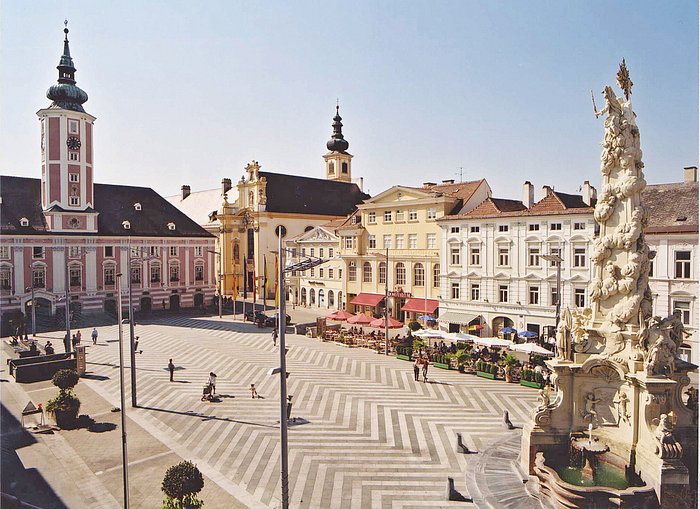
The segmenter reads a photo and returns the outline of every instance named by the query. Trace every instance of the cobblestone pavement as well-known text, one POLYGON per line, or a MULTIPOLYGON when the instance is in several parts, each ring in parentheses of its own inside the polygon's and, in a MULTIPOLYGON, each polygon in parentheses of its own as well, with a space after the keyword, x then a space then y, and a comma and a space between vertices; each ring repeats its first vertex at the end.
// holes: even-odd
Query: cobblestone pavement
MULTIPOLYGON (((475 456, 455 453, 456 436, 459 432, 470 449, 479 451, 488 444, 508 439, 513 435, 500 425, 504 408, 517 426, 524 422, 536 399, 536 390, 431 367, 428 384, 413 381, 412 364, 363 349, 345 347, 300 336, 287 335, 288 393, 294 396, 293 416, 299 419, 289 430, 289 489, 291 506, 300 508, 437 507, 468 507, 472 504, 446 501, 447 476, 455 478, 457 489, 468 496, 465 471, 475 456)), ((127 408, 128 417, 181 457, 195 461, 205 474, 235 500, 251 507, 279 507, 279 378, 266 373, 278 364, 279 351, 272 344, 270 329, 258 329, 248 324, 212 318, 171 318, 135 328, 143 353, 137 356, 138 409, 127 408), (202 388, 210 371, 216 372, 219 402, 200 402, 202 388), (169 382, 167 367, 169 357, 176 364, 175 382, 169 382), (254 382, 262 399, 251 399, 250 384, 254 382)), ((92 376, 81 382, 118 407, 119 393, 117 326, 100 328, 100 344, 88 347, 88 370, 92 376)))

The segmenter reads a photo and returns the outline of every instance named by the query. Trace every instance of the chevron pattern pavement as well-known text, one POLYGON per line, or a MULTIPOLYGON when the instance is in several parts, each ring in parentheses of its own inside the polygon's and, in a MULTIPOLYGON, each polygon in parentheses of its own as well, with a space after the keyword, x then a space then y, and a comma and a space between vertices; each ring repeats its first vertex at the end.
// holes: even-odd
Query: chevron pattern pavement
MULTIPOLYGON (((412 364, 359 348, 347 348, 301 336, 287 335, 288 393, 294 396, 293 416, 302 419, 289 429, 289 489, 292 508, 376 508, 467 507, 472 504, 445 501, 446 477, 455 477, 457 490, 465 491, 464 473, 473 457, 455 453, 456 434, 460 432, 471 451, 512 435, 500 425, 504 408, 517 426, 525 420, 536 399, 535 390, 431 367, 428 384, 413 381, 412 364)), ((137 384, 140 409, 128 409, 129 416, 147 421, 157 438, 185 450, 199 465, 228 483, 252 505, 275 507, 280 506, 278 376, 267 376, 267 370, 278 365, 278 349, 273 346, 269 330, 215 318, 169 318, 136 328, 143 354, 137 356, 137 384), (210 370, 218 374, 217 393, 222 395, 220 403, 199 401, 210 370), (174 384, 168 381, 167 362, 172 357, 177 367, 174 384), (254 382, 262 399, 251 399, 249 387, 254 382)), ((88 371, 99 376, 85 382, 118 406, 119 392, 117 326, 100 328, 100 343, 94 347, 88 340, 88 371)))

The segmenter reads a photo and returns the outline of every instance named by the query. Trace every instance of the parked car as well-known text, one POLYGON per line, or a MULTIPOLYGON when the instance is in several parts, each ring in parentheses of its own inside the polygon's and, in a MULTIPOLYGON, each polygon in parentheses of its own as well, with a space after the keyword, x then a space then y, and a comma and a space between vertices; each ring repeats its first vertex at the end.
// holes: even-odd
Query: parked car
MULTIPOLYGON (((271 327, 275 326, 275 324, 277 313, 273 315, 269 316, 261 311, 257 310, 255 312, 249 311, 245 313, 245 321, 250 321, 261 324, 266 327, 271 327)), ((286 315, 286 322, 288 325, 291 321, 291 317, 288 315, 286 315)))

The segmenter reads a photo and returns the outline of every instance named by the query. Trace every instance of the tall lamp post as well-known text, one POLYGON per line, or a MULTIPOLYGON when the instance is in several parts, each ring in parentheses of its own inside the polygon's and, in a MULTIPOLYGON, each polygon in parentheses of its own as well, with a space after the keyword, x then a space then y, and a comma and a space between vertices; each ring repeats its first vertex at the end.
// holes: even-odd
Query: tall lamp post
MULTIPOLYGON (((206 250, 209 252, 217 255, 218 259, 218 295, 219 293, 218 302, 218 308, 219 318, 222 319, 222 295, 223 291, 222 270, 222 259, 221 252, 213 250, 206 250)), ((234 311, 235 313, 235 306, 234 311)))
POLYGON ((561 300, 561 265, 563 261, 563 258, 557 254, 551 254, 549 255, 539 255, 543 260, 548 261, 555 264, 557 271, 557 277, 556 282, 557 294, 556 304, 555 330, 559 323, 560 318, 561 300))
POLYGON ((121 426, 123 473, 123 496, 124 508, 128 509, 129 505, 128 468, 127 442, 126 423, 124 376, 123 341, 122 318, 122 273, 117 274, 117 288, 119 297, 118 314, 118 328, 119 350, 120 387, 121 415, 121 426))

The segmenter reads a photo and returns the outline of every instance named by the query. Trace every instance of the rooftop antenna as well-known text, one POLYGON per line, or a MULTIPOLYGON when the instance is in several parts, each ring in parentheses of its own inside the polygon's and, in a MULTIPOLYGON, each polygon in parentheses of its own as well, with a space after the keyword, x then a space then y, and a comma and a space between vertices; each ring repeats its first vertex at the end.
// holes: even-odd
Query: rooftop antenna
POLYGON ((462 183, 463 181, 463 167, 459 166, 461 167, 458 167, 459 171, 460 172, 454 174, 459 175, 459 182, 462 183))

